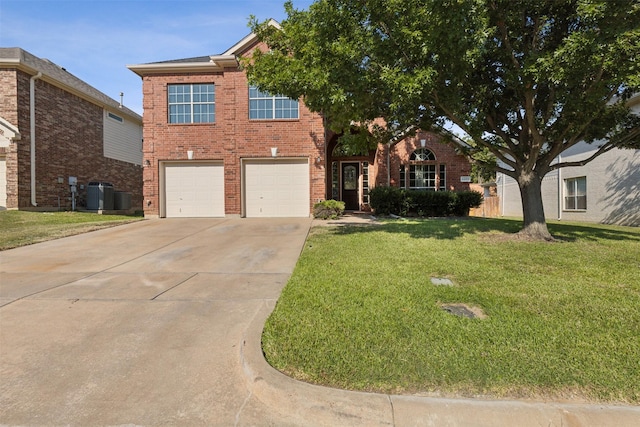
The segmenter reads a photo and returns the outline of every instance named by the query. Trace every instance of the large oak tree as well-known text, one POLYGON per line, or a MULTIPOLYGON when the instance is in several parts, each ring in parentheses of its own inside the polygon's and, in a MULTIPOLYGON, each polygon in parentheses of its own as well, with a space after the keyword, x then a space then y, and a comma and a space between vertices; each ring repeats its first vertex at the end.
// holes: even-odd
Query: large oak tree
POLYGON ((296 10, 290 2, 284 5, 288 16, 280 25, 252 20, 252 28, 271 50, 255 54, 245 62, 250 79, 262 89, 296 98, 302 97, 309 108, 324 115, 328 125, 339 132, 358 126, 371 131, 373 121, 381 117, 388 126, 375 132, 344 132, 355 147, 363 142, 357 135, 374 135, 377 139, 368 143, 386 142, 396 134, 415 129, 433 129, 454 123, 471 143, 470 152, 488 150, 499 159, 497 170, 517 180, 521 192, 524 222, 521 232, 536 239, 552 239, 546 226, 541 193, 542 178, 552 170, 578 164, 553 162, 562 153, 582 140, 597 145, 597 151, 581 165, 616 147, 640 148, 640 119, 630 113, 626 100, 640 89, 640 2, 633 0, 318 0, 306 10, 296 10))

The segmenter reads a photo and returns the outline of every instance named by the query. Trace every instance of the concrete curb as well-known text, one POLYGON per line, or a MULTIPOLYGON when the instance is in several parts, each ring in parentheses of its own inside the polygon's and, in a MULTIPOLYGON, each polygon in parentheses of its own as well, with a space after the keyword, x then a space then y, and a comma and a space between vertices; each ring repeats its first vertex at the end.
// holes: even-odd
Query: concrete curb
POLYGON ((301 382, 286 376, 269 365, 264 358, 261 346, 261 336, 265 321, 273 309, 265 304, 254 317, 240 347, 240 356, 246 384, 253 397, 279 415, 284 422, 297 425, 338 426, 434 426, 443 427, 472 426, 489 427, 502 426, 541 427, 561 426, 565 427, 600 426, 633 427, 640 425, 640 407, 605 405, 571 404, 471 399, 452 399, 367 393, 333 389, 301 382))
POLYGON ((340 426, 394 426, 393 411, 389 397, 385 395, 343 391, 301 382, 288 377, 276 370, 267 363, 263 355, 261 345, 261 337, 264 324, 273 308, 268 308, 265 304, 252 321, 241 347, 241 362, 245 377, 247 387, 255 398, 282 417, 283 421, 297 425, 340 426))

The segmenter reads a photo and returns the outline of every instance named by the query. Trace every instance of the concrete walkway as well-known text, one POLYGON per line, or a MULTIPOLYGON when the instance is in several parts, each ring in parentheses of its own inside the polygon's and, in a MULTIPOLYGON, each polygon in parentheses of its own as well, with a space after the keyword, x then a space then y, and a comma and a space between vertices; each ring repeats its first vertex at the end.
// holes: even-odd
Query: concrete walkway
POLYGON ((265 361, 260 346, 262 328, 295 265, 313 220, 307 219, 166 219, 140 222, 7 251, 0 252, 0 425, 84 425, 355 426, 501 426, 636 426, 640 420, 640 408, 608 406, 442 399, 346 392, 297 382, 272 369, 265 361))

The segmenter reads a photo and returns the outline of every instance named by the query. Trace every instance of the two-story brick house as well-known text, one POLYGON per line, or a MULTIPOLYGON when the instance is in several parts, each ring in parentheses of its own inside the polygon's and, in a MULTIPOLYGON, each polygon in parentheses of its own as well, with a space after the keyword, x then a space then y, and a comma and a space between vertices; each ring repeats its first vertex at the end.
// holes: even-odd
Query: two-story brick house
POLYGON ((127 66, 143 79, 144 164, 144 193, 145 217, 211 217, 231 215, 250 217, 309 217, 315 202, 331 198, 345 201, 347 210, 367 210, 369 186, 390 185, 437 190, 450 189, 469 189, 465 177, 471 172, 469 162, 451 147, 440 143, 436 134, 423 132, 397 142, 382 145, 365 156, 349 156, 340 146, 339 137, 325 128, 321 115, 309 111, 302 102, 264 93, 250 86, 237 58, 250 56, 253 49, 266 49, 252 33, 222 54, 127 66))
POLYGON ((0 48, 0 209, 53 210, 85 207, 89 184, 93 182, 110 183, 114 189, 130 195, 129 209, 142 209, 142 117, 50 61, 35 56, 20 48, 0 48), (71 192, 70 177, 76 180, 75 192, 71 192))

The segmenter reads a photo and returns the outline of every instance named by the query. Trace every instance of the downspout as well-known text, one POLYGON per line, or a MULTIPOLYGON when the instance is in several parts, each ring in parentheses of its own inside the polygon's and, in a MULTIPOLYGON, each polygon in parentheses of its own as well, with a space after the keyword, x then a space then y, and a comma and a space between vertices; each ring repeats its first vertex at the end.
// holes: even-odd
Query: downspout
MULTIPOLYGON (((562 168, 558 168, 558 182, 557 186, 558 196, 558 220, 562 220, 562 211, 563 203, 562 190, 563 186, 562 179, 562 168)), ((560 153, 558 156, 558 163, 562 163, 562 157, 560 153)))
POLYGON ((391 140, 387 145, 387 154, 386 158, 387 166, 387 186, 390 187, 390 156, 391 144, 391 140))
POLYGON ((31 183, 31 203, 33 207, 37 206, 36 197, 36 141, 35 134, 36 130, 35 119, 35 81, 43 76, 40 71, 36 75, 31 77, 30 82, 30 167, 31 173, 30 172, 31 183))
POLYGON ((506 195, 505 197, 506 185, 505 187, 506 175, 502 173, 501 174, 501 196, 502 196, 500 201, 501 205, 501 216, 503 217, 506 215, 504 214, 505 208, 505 203, 506 195))

